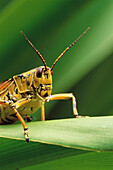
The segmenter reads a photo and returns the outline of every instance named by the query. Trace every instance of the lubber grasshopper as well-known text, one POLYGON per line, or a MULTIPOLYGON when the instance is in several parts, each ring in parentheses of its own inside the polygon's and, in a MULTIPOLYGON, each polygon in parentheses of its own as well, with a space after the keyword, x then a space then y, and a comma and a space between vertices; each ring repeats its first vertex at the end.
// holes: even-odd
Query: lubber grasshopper
POLYGON ((80 117, 84 117, 82 116, 78 116, 78 113, 76 107, 76 100, 73 94, 71 93, 57 94, 51 95, 52 89, 52 81, 53 69, 55 65, 62 56, 88 31, 89 27, 88 27, 86 31, 78 38, 68 47, 63 51, 60 56, 56 59, 51 68, 47 66, 45 61, 40 53, 33 45, 28 39, 22 31, 21 32, 27 41, 35 51, 38 55, 40 59, 41 59, 44 66, 41 66, 24 73, 14 76, 10 79, 2 82, 0 84, 0 124, 8 124, 16 122, 19 119, 23 126, 24 130, 25 139, 28 143, 29 141, 28 132, 28 128, 24 120, 25 118, 28 122, 32 120, 30 116, 29 115, 33 113, 41 107, 41 118, 43 122, 45 119, 45 115, 44 104, 45 102, 49 102, 51 100, 63 100, 72 99, 73 112, 76 118, 80 117))

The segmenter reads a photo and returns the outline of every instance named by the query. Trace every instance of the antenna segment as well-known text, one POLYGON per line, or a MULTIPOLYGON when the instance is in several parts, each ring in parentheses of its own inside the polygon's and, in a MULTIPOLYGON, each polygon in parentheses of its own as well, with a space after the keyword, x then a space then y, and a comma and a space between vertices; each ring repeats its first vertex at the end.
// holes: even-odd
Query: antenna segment
POLYGON ((21 32, 22 34, 26 40, 31 46, 35 51, 36 52, 43 63, 45 67, 45 70, 47 70, 47 66, 45 61, 40 53, 34 46, 30 41, 25 35, 21 30, 21 32))
POLYGON ((70 48, 83 36, 90 28, 89 26, 83 33, 83 34, 79 36, 81 37, 79 37, 68 47, 62 52, 64 53, 61 53, 59 57, 56 59, 51 68, 52 71, 54 67, 58 61, 70 48))

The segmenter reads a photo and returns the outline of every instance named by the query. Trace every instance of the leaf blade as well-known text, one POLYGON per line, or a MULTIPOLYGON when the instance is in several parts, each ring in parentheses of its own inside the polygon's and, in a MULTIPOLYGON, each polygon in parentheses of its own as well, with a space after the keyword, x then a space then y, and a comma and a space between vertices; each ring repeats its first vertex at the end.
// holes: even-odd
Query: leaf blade
MULTIPOLYGON (((107 117, 98 117, 78 119, 69 119, 57 120, 41 122, 33 122, 28 124, 29 130, 29 135, 32 141, 50 144, 62 146, 66 147, 83 149, 88 150, 96 150, 113 151, 113 145, 112 140, 113 142, 113 135, 112 137, 111 132, 113 129, 113 119, 112 115, 107 117)), ((20 124, 16 125, 1 126, 4 128, 0 128, 0 136, 9 137, 7 138, 23 139, 23 133, 22 126, 20 129, 20 124)))

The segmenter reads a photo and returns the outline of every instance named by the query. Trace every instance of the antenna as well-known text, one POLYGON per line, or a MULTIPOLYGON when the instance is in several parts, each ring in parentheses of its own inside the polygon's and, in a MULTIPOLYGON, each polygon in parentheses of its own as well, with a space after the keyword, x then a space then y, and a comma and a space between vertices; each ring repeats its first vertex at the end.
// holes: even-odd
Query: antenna
POLYGON ((70 48, 83 36, 90 28, 89 26, 83 33, 80 37, 79 37, 68 47, 62 52, 64 53, 61 53, 59 57, 56 59, 51 68, 52 71, 55 65, 58 61, 70 48))
POLYGON ((47 66, 45 61, 40 53, 29 40, 21 30, 21 32, 22 34, 26 40, 28 42, 38 55, 43 63, 45 67, 45 70, 47 70, 47 66))

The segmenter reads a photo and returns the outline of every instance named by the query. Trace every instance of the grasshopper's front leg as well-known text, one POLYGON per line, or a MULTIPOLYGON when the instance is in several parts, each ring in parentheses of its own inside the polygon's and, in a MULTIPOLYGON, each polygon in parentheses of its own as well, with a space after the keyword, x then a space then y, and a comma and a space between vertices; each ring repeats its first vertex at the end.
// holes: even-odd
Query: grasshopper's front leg
POLYGON ((46 97, 46 101, 49 102, 51 100, 65 100, 72 99, 73 112, 75 117, 77 118, 81 117, 85 117, 83 116, 79 116, 77 110, 76 105, 76 101, 75 96, 71 93, 65 93, 63 94, 55 94, 48 97, 46 97))

